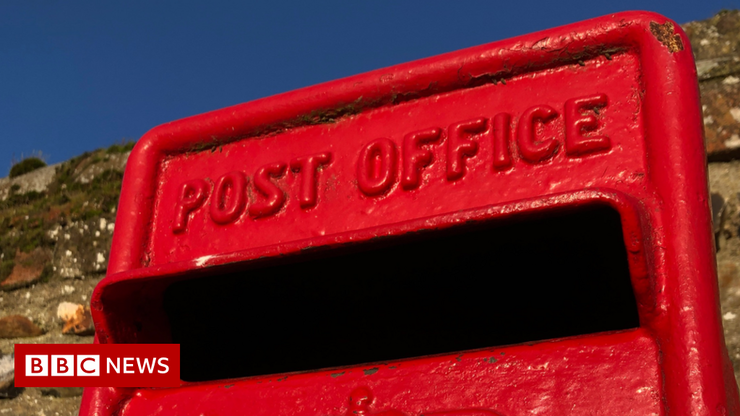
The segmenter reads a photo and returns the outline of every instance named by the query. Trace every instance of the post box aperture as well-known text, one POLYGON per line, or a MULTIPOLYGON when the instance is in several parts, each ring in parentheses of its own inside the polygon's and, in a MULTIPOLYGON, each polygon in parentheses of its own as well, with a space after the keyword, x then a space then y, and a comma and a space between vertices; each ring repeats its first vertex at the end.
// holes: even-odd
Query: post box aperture
POLYGON ((173 122, 152 130, 138 143, 127 164, 107 278, 95 290, 91 304, 99 343, 180 343, 183 385, 175 389, 87 389, 82 414, 253 414, 330 415, 370 413, 483 415, 549 414, 681 414, 740 413, 736 386, 724 346, 718 307, 698 94, 690 47, 679 27, 655 13, 623 13, 367 73, 173 122))
POLYGON ((552 214, 544 218, 510 220, 501 225, 481 223, 367 243, 307 257, 220 276, 213 275, 172 284, 164 294, 164 305, 171 327, 172 341, 181 345, 182 360, 181 377, 189 382, 322 369, 445 353, 639 327, 639 323, 618 213, 604 206, 566 214, 552 214), (229 344, 214 343, 211 334, 230 334, 229 344))

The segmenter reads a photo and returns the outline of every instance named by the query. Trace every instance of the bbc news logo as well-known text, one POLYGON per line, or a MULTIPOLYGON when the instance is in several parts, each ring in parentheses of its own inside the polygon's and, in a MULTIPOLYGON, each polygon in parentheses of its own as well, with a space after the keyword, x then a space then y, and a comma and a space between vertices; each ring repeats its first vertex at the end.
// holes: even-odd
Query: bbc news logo
POLYGON ((179 372, 180 355, 178 344, 96 344, 88 345, 52 344, 15 344, 15 386, 21 387, 175 387, 180 385, 179 372))
MULTIPOLYGON (((26 355, 25 376, 48 376, 50 368, 52 376, 100 376, 100 355, 26 355)), ((156 373, 165 374, 169 372, 168 357, 160 357, 145 358, 139 357, 116 357, 115 362, 109 356, 106 360, 106 372, 110 374, 135 374, 137 370, 142 374, 154 374, 156 367, 156 373)))
POLYGON ((25 376, 32 376, 100 376, 100 355, 95 355, 26 355, 25 376))

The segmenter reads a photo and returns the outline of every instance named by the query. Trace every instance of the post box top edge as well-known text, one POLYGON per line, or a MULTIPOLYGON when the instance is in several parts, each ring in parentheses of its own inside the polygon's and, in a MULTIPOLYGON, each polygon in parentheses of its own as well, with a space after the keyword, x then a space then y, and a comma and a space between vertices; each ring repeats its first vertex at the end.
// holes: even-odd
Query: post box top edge
MULTIPOLYGON (((501 56, 496 61, 538 51, 547 52, 566 47, 584 48, 593 46, 593 38, 604 42, 589 51, 588 56, 595 56, 610 43, 633 47, 639 47, 647 43, 654 43, 656 47, 664 47, 667 55, 686 49, 693 64, 693 59, 687 37, 679 25, 670 19, 657 13, 645 11, 625 11, 552 28, 377 69, 269 96, 168 122, 155 127, 144 134, 134 147, 131 157, 140 157, 140 153, 174 153, 187 150, 200 151, 212 148, 207 142, 209 133, 228 133, 224 130, 209 132, 231 122, 247 119, 269 107, 273 124, 284 123, 289 129, 305 125, 300 118, 318 110, 337 113, 326 115, 328 122, 382 105, 393 104, 381 101, 392 93, 399 96, 430 88, 427 78, 435 77, 438 85, 432 94, 465 87, 474 78, 498 76, 504 78, 517 74, 517 66, 510 68, 486 68, 475 74, 458 74, 457 70, 477 61, 491 63, 493 55, 501 56), (664 39, 664 29, 656 29, 656 25, 665 27, 672 26, 674 39, 664 39), (188 139, 205 141, 203 143, 191 143, 188 139)), ((256 120, 238 130, 234 140, 260 135, 244 135, 244 131, 264 120, 256 120)), ((555 66, 578 60, 571 51, 569 58, 552 59, 551 64, 555 66)))
MULTIPOLYGON (((550 66, 558 66, 576 62, 579 56, 569 52, 569 62, 549 57, 542 58, 544 52, 568 49, 594 56, 615 45, 627 49, 649 49, 652 54, 650 66, 664 70, 670 66, 694 69, 688 41, 680 27, 667 18, 653 12, 623 12, 414 61, 276 95, 167 123, 154 128, 144 135, 134 147, 126 167, 117 220, 119 225, 115 233, 108 274, 140 267, 146 263, 143 244, 146 239, 146 218, 151 215, 152 204, 140 202, 153 200, 160 161, 169 155, 190 151, 203 151, 226 141, 254 137, 264 126, 295 128, 301 124, 290 124, 315 110, 334 111, 334 117, 356 114, 374 106, 392 105, 397 96, 427 91, 429 95, 465 88, 475 79, 510 76, 550 66), (672 27, 688 53, 675 54, 651 32, 651 26, 672 27), (528 65, 537 60, 542 64, 533 68, 528 65), (390 73, 393 82, 385 82, 390 73)), ((663 77, 661 73, 646 73, 646 77, 663 77)), ((675 80, 679 85, 693 80, 675 80)))

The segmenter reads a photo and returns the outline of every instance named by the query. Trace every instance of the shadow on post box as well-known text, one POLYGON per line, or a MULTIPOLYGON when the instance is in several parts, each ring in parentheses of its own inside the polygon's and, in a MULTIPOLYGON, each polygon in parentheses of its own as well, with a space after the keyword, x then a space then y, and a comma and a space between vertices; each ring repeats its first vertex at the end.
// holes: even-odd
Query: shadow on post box
POLYGON ((172 341, 181 345, 181 377, 189 382, 311 370, 384 361, 639 327, 637 308, 632 290, 619 214, 611 208, 600 207, 569 213, 554 213, 542 218, 523 218, 501 224, 477 224, 360 244, 351 248, 328 250, 320 255, 305 255, 259 268, 221 275, 212 275, 173 284, 164 293, 164 307, 171 326, 172 341), (228 336, 229 343, 219 342, 219 336, 228 336))
POLYGON ((529 414, 622 415, 740 414, 737 386, 723 342, 709 212, 701 114, 694 63, 687 39, 675 23, 653 13, 630 11, 379 70, 169 123, 151 131, 138 142, 127 163, 107 277, 96 287, 91 303, 98 343, 180 343, 182 384, 176 388, 89 388, 84 391, 81 415, 262 415, 508 416, 529 414))

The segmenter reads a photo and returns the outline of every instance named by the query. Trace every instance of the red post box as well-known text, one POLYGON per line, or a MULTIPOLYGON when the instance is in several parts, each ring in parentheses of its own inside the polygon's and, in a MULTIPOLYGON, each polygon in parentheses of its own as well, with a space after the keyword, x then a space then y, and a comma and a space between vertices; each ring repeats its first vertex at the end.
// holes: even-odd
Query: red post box
POLYGON ((676 24, 657 14, 630 11, 379 70, 176 121, 153 129, 137 143, 126 168, 108 274, 93 293, 92 308, 99 343, 180 343, 182 384, 179 388, 87 389, 83 397, 82 415, 289 415, 293 416, 392 415, 717 415, 740 414, 738 395, 721 328, 708 203, 700 105, 693 58, 687 38, 676 24))

